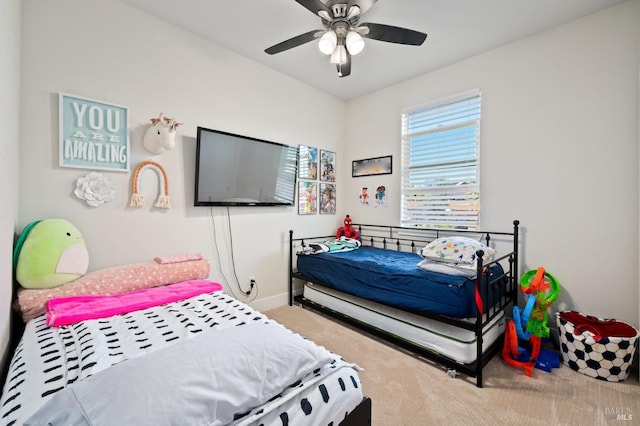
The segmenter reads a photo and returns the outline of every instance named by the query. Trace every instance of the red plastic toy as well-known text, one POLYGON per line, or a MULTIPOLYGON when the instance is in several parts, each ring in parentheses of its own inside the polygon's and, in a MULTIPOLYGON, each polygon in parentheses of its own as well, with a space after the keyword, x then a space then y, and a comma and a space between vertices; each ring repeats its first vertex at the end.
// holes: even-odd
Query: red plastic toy
POLYGON ((343 236, 347 238, 358 239, 359 237, 359 233, 356 229, 352 227, 352 221, 349 215, 346 215, 344 221, 344 226, 338 228, 336 235, 336 240, 343 236))
POLYGON ((531 377, 533 368, 536 366, 536 362, 539 356, 541 348, 541 338, 532 334, 530 337, 529 342, 531 346, 531 351, 530 353, 525 349, 519 346, 518 341, 518 337, 515 325, 513 321, 508 321, 506 326, 504 344, 502 354, 502 358, 510 365, 515 367, 524 368, 526 376, 531 377))

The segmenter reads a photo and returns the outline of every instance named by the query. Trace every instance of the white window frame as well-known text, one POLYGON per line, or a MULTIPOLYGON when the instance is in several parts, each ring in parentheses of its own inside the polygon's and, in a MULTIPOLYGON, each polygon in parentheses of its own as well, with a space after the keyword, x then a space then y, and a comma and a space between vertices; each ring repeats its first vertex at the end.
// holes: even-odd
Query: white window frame
POLYGON ((473 90, 423 105, 404 109, 402 113, 401 139, 402 143, 401 170, 401 225, 407 227, 477 230, 479 225, 480 203, 480 141, 481 95, 480 90, 473 90))

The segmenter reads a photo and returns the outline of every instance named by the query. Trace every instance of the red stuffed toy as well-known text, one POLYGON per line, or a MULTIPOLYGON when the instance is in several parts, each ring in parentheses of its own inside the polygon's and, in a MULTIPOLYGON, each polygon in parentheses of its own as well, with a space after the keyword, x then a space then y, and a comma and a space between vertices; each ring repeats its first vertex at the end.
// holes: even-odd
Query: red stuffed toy
POLYGON ((344 226, 337 229, 336 240, 343 236, 347 238, 355 239, 359 239, 359 233, 356 229, 352 227, 352 221, 349 215, 346 215, 344 221, 344 226))

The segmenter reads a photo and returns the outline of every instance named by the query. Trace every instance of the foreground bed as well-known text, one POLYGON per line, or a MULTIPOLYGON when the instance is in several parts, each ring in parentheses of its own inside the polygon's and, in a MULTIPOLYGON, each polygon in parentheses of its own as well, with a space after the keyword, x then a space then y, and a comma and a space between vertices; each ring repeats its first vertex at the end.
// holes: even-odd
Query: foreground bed
POLYGON ((234 424, 241 425, 332 424, 371 424, 371 401, 363 396, 356 366, 305 339, 221 291, 212 291, 181 300, 104 318, 89 319, 58 327, 48 325, 53 319, 43 314, 28 322, 11 362, 0 405, 0 424, 12 425, 33 424, 234 424))
POLYGON ((354 250, 315 250, 316 247, 333 247, 326 243, 330 237, 295 238, 290 230, 290 246, 289 303, 296 301, 304 306, 312 307, 339 318, 448 367, 451 375, 460 372, 475 378, 478 388, 483 386, 482 368, 500 349, 505 326, 504 311, 515 302, 518 252, 518 221, 513 222, 513 232, 442 231, 371 225, 355 225, 360 233, 362 246, 354 250), (453 236, 481 240, 487 251, 493 246, 497 248, 496 255, 487 260, 484 252, 478 252, 472 268, 465 264, 462 271, 451 271, 450 263, 443 265, 432 262, 424 268, 417 267, 425 261, 418 253, 428 244, 443 241, 453 236), (302 293, 294 297, 294 283, 295 279, 302 280, 302 293))

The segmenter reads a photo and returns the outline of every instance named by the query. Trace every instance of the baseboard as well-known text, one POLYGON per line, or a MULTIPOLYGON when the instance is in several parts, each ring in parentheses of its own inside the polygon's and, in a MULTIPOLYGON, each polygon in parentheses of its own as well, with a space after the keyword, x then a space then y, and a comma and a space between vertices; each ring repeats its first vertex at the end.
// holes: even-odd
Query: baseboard
POLYGON ((288 293, 282 293, 277 295, 269 297, 255 300, 247 304, 251 305, 250 306, 258 311, 262 312, 277 308, 288 304, 288 293))

